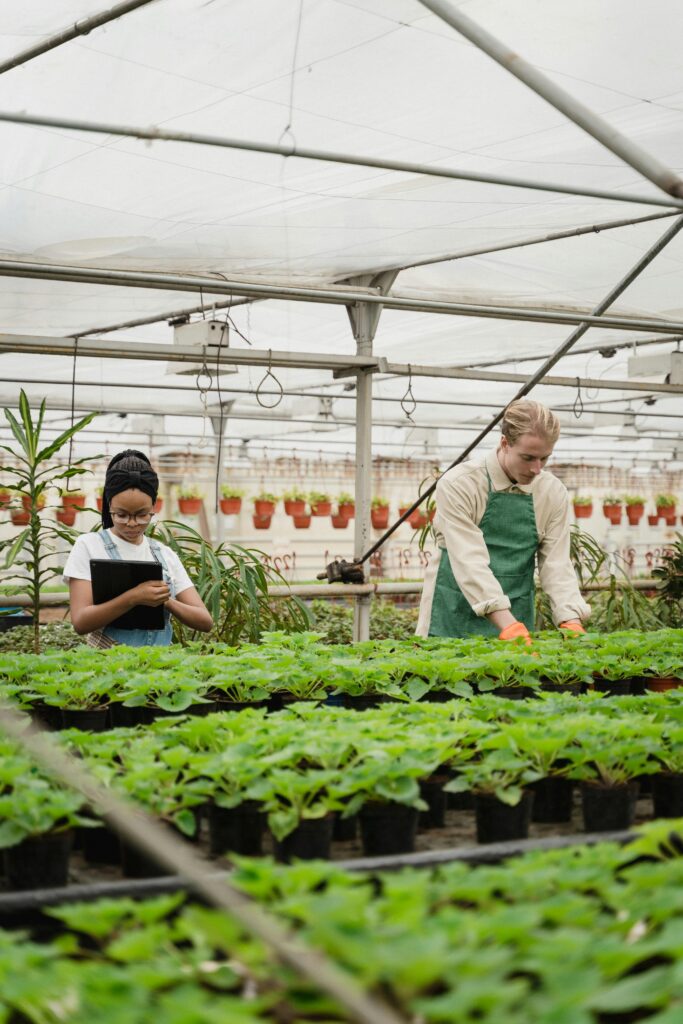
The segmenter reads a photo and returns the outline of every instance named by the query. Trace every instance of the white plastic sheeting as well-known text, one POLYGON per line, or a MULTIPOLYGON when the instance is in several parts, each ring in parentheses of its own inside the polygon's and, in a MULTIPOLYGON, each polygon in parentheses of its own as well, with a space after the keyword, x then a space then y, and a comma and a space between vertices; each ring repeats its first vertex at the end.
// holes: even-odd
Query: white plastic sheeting
MULTIPOLYGON (((662 197, 660 192, 414 0, 160 0, 0 76, 0 110, 230 136, 591 188, 662 197)), ((658 212, 655 207, 170 142, 145 142, 102 134, 0 123, 0 258, 90 267, 211 275, 266 282, 328 284, 359 274, 587 225, 658 212)), ((578 0, 468 0, 466 12, 662 162, 683 174, 683 76, 680 60, 683 9, 674 1, 578 0)), ((403 270, 391 290, 397 294, 510 305, 590 310, 665 229, 669 221, 661 220, 596 234, 403 270)), ((549 353, 570 331, 559 325, 384 311, 374 350, 394 361, 456 365, 488 360, 549 353)), ((198 303, 196 294, 0 277, 0 332, 60 336, 198 303)), ((179 406, 200 413, 197 394, 154 390, 155 383, 174 383, 156 364, 84 358, 77 366, 78 407, 111 409, 131 406, 166 413, 168 434, 190 435, 202 430, 199 422, 172 416, 179 406), (108 380, 148 384, 149 390, 121 391, 103 387, 108 380)), ((352 354, 355 347, 344 308, 268 300, 233 311, 234 322, 256 347, 352 354)), ((436 427, 483 420, 516 391, 516 385, 421 379, 413 382, 416 425, 433 425, 428 442, 454 454, 470 435, 436 427)), ((107 5, 102 0, 0 2, 0 61, 107 5)), ((679 235, 623 296, 614 313, 683 320, 680 284, 683 240, 679 235)), ((339 450, 353 442, 352 426, 318 434, 302 424, 231 419, 228 436, 271 438, 339 450)), ((20 379, 70 381, 72 366, 64 358, 0 355, 0 396, 11 403, 20 379)), ((566 454, 648 452, 652 442, 603 426, 598 417, 575 422, 584 437, 562 442, 566 454)), ((406 420, 399 405, 377 402, 376 449, 409 455, 426 437, 380 422, 406 420)), ((570 356, 557 367, 560 374, 626 378, 626 351, 607 361, 599 355, 570 356)), ((327 373, 277 372, 284 386, 341 392, 327 373)), ((110 339, 171 341, 164 323, 103 335, 110 339)), ((315 418, 318 399, 287 398, 276 412, 295 418, 315 418)), ((639 418, 637 431, 677 435, 681 419, 639 418)), ((580 347, 647 337, 592 329, 580 347)), ((223 379, 225 389, 255 387, 264 372, 255 368, 223 379)), ((572 405, 575 395, 567 389, 542 388, 537 396, 552 405, 572 405)), ((406 380, 378 381, 375 394, 397 398, 406 391, 406 380)), ((69 388, 35 384, 26 389, 68 403, 69 388)), ((682 414, 680 396, 659 399, 655 411, 682 414)), ((252 398, 238 393, 233 411, 259 412, 252 398)), ((353 402, 339 400, 332 408, 336 417, 353 418, 353 402)), ((104 420, 109 438, 123 422, 104 420)), ((631 408, 644 411, 642 395, 631 408)))

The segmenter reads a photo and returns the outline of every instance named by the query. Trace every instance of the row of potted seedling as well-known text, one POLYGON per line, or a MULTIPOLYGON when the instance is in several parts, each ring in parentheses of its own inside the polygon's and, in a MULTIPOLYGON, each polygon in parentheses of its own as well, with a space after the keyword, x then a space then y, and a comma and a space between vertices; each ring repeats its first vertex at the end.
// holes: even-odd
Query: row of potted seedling
MULTIPOLYGON (((202 816, 208 815, 212 853, 261 854, 265 825, 270 829, 278 858, 328 858, 336 821, 346 838, 355 837, 343 828, 359 816, 365 856, 412 852, 421 815, 424 828, 443 828, 449 798, 454 810, 475 810, 478 843, 527 838, 530 821, 568 822, 572 815, 572 788, 580 786, 585 831, 616 831, 631 827, 640 778, 652 778, 655 815, 669 818, 683 814, 683 736, 680 700, 653 696, 640 714, 628 698, 588 699, 563 696, 532 706, 477 698, 464 713, 461 704, 392 706, 358 716, 355 712, 328 707, 324 712, 299 705, 273 719, 258 711, 159 722, 147 729, 120 729, 100 737, 76 731, 61 734, 58 740, 107 784, 190 838, 196 837, 202 816)), ((11 881, 20 883, 34 842, 78 826, 98 826, 81 797, 67 792, 39 770, 8 739, 0 742, 3 770, 1 846, 10 851, 7 866, 11 881)), ((58 878, 40 879, 43 885, 66 883, 66 867, 58 878)), ((147 873, 150 867, 137 863, 130 866, 129 874, 147 873)))
MULTIPOLYGON (((385 872, 352 872, 330 863, 302 863, 292 867, 246 858, 233 865, 230 881, 248 902, 268 911, 292 938, 292 948, 319 950, 364 992, 390 1006, 394 1019, 435 1024, 476 1021, 480 1024, 582 1024, 648 1021, 672 1024, 680 1018, 680 901, 683 861, 677 854, 683 821, 643 825, 632 843, 623 846, 613 843, 525 854, 500 864, 472 866, 459 862, 385 872)), ((223 1022, 254 1024, 350 1019, 314 982, 307 981, 222 911, 195 904, 181 891, 143 900, 129 896, 46 906, 39 930, 0 931, 0 1018, 7 1021, 83 1021, 169 1024, 223 1022)))
MULTIPOLYGON (((39 496, 36 503, 37 511, 54 508, 57 522, 63 525, 71 527, 75 524, 77 512, 88 511, 87 496, 82 491, 59 489, 59 505, 47 505, 47 497, 44 493, 39 496)), ((30 523, 31 505, 31 495, 19 495, 6 488, 0 488, 0 508, 9 511, 12 524, 16 526, 26 526, 30 523)), ((95 499, 97 510, 101 512, 103 501, 100 490, 95 499)), ((155 513, 159 513, 163 505, 163 498, 158 498, 154 508, 155 513)))
MULTIPOLYGON (((631 526, 637 526, 643 517, 647 500, 644 496, 636 495, 627 495, 623 497, 606 496, 602 500, 603 515, 609 520, 612 525, 619 525, 622 520, 622 512, 625 506, 627 520, 631 526)), ((654 498, 656 513, 647 515, 649 525, 656 527, 661 519, 667 526, 675 526, 677 521, 677 497, 672 494, 659 494, 654 498)), ((593 513, 593 500, 592 496, 578 495, 573 500, 574 514, 577 519, 591 517, 593 513)))

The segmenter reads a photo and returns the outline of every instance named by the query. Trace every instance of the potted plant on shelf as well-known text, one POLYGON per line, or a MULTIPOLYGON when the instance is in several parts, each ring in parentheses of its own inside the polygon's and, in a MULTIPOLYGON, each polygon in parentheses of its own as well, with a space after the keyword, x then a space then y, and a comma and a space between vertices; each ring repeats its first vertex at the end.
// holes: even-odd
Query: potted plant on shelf
POLYGON ((306 510, 306 493, 298 488, 293 488, 284 492, 283 496, 285 513, 290 516, 301 516, 305 514, 306 510))
POLYGON ((343 492, 337 496, 338 510, 338 514, 347 518, 348 519, 354 518, 355 514, 355 497, 349 493, 343 492))
POLYGON ((666 525, 673 526, 676 524, 676 496, 672 494, 657 494, 655 501, 658 516, 664 518, 666 525))
POLYGON ((575 518, 590 518, 593 510, 593 500, 591 496, 576 496, 573 500, 573 505, 575 518))
POLYGON ((254 515, 258 517, 271 517, 274 513, 278 498, 275 494, 263 491, 256 494, 253 499, 254 507, 254 515))
POLYGON ((622 503, 619 497, 609 495, 604 497, 602 507, 604 516, 614 524, 616 525, 621 522, 622 512, 622 503))
POLYGON ((324 492, 311 491, 308 496, 311 509, 311 515, 318 517, 327 516, 331 514, 331 496, 324 492))
POLYGON ((198 488, 193 486, 184 486, 179 489, 178 496, 178 505, 180 513, 184 515, 195 515, 199 514, 202 505, 203 497, 202 491, 198 488))
POLYGON ((639 523, 644 513, 645 503, 646 499, 642 496, 634 495, 626 495, 624 501, 625 501, 627 518, 631 526, 637 526, 639 523))
POLYGON ((381 497, 377 496, 372 498, 371 507, 371 522, 374 529, 384 529, 388 527, 389 521, 389 501, 381 497))
POLYGON ((225 515, 233 515, 237 514, 241 511, 242 499, 245 492, 230 485, 223 485, 221 488, 221 495, 220 506, 221 512, 225 515))

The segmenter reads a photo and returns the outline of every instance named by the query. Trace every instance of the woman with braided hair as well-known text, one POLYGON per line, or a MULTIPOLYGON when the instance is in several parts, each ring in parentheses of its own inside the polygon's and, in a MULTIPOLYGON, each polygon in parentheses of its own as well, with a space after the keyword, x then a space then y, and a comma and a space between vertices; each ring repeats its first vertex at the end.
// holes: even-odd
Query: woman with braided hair
POLYGON ((64 578, 69 586, 72 624, 78 634, 87 634, 87 642, 96 647, 108 647, 123 643, 132 646, 169 645, 172 639, 171 614, 189 628, 209 632, 213 625, 211 617, 177 555, 167 546, 144 535, 151 521, 158 493, 158 478, 146 456, 140 451, 129 449, 113 456, 107 469, 103 494, 101 531, 84 534, 78 537, 64 567, 64 578), (93 604, 90 560, 104 558, 157 562, 162 566, 163 579, 147 581, 102 604, 93 604), (166 626, 158 630, 116 628, 109 624, 132 608, 140 605, 151 607, 164 606, 166 626))

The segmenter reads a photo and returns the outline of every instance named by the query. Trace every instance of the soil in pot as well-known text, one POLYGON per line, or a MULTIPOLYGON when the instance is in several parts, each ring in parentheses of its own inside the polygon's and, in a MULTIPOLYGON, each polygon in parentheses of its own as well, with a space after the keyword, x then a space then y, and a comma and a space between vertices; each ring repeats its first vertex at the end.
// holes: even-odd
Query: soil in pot
POLYGON ((81 841, 81 849, 84 859, 91 864, 97 864, 118 866, 121 862, 121 850, 119 837, 117 833, 107 826, 103 825, 95 828, 83 828, 78 830, 81 841))
POLYGON ((532 821, 538 823, 570 822, 572 816, 573 790, 573 782, 569 779, 548 777, 534 783, 529 787, 533 790, 534 798, 532 812, 532 821))
POLYGON ((534 795, 533 790, 525 790, 517 806, 509 806, 490 794, 475 794, 474 803, 475 808, 477 841, 481 844, 528 838, 534 795))
POLYGON ((683 817, 683 774, 677 773, 659 773, 651 776, 654 816, 658 818, 676 818, 683 817))
POLYGON ((262 839, 264 828, 264 815, 256 801, 246 801, 235 808, 222 808, 212 803, 208 807, 209 841, 210 852, 214 857, 229 852, 247 855, 260 855, 262 851, 262 839))
POLYGON ((75 728, 83 731, 96 732, 105 732, 109 727, 109 717, 107 708, 102 708, 82 710, 62 708, 62 728, 75 728))
POLYGON ((67 885, 69 857, 73 836, 69 830, 25 839, 16 846, 6 849, 4 853, 5 872, 9 888, 13 890, 24 890, 38 888, 62 887, 67 885))
POLYGON ((417 809, 393 802, 370 801, 363 806, 359 815, 364 856, 378 856, 414 852, 418 818, 417 809))
POLYGON ((621 786, 606 787, 583 781, 581 787, 584 827, 585 832, 619 831, 630 828, 633 823, 638 793, 638 785, 636 781, 621 786))
POLYGON ((428 810, 419 813, 418 823, 421 828, 443 828, 445 824, 445 815, 447 799, 447 795, 443 787, 449 780, 451 776, 435 774, 420 782, 420 796, 428 805, 428 810))
POLYGON ((342 842, 346 842, 355 840, 357 836, 358 824, 358 815, 352 815, 347 818, 342 817, 341 814, 337 814, 334 819, 333 832, 333 840, 342 842))
POLYGON ((334 823, 334 816, 330 814, 322 818, 312 819, 303 819, 295 829, 282 840, 274 840, 274 850, 277 861, 286 863, 295 858, 304 860, 323 859, 329 859, 334 823))

